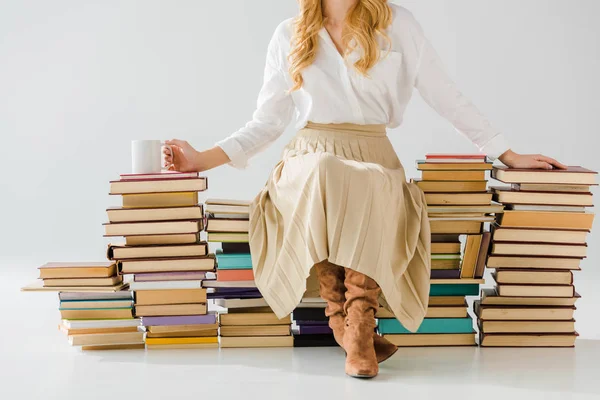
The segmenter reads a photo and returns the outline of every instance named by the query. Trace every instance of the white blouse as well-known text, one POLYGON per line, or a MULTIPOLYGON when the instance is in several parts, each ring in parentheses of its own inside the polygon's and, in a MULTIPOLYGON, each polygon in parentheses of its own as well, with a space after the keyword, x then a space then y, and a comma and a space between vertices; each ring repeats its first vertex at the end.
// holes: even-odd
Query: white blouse
POLYGON ((381 41, 382 57, 365 77, 354 69, 353 63, 361 57, 358 49, 345 57, 341 56, 326 29, 321 29, 317 55, 314 63, 302 72, 304 82, 302 88, 293 92, 288 92, 293 85, 289 71, 288 57, 293 25, 292 19, 288 19, 278 26, 269 44, 263 83, 252 120, 243 128, 216 144, 221 147, 231 160, 231 165, 240 168, 246 167, 250 158, 263 150, 280 136, 295 116, 297 130, 303 128, 307 122, 327 123, 384 124, 389 128, 398 127, 402 122, 404 112, 413 92, 413 88, 417 88, 424 100, 459 131, 467 137, 483 152, 493 159, 505 152, 509 147, 503 135, 492 128, 489 122, 480 112, 459 90, 445 72, 438 55, 424 35, 420 25, 409 11, 395 4, 390 4, 394 15, 393 22, 387 31, 392 43, 391 52, 386 52, 385 42, 381 41))

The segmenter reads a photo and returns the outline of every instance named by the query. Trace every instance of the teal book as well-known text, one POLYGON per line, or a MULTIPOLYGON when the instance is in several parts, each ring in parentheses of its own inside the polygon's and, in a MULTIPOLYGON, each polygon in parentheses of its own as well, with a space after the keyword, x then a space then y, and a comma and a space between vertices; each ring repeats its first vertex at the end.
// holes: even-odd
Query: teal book
POLYGON ((479 296, 479 284, 432 284, 430 287, 430 296, 479 296))
POLYGON ((232 253, 226 254, 219 250, 217 250, 216 254, 217 264, 217 268, 222 270, 233 269, 252 269, 252 263, 250 254, 246 253, 232 253))
MULTIPOLYGON (((416 333, 421 334, 435 334, 458 333, 474 333, 472 318, 468 317, 466 318, 427 318, 423 320, 423 322, 416 333)), ((410 334, 413 333, 405 329, 397 319, 379 319, 378 329, 381 334, 410 334)))

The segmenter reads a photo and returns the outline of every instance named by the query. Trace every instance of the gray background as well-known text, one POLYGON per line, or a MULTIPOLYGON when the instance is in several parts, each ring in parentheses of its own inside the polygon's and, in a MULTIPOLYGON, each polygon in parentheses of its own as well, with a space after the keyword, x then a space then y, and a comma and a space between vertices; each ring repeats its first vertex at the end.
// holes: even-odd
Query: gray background
MULTIPOLYGON (((106 242, 102 237, 106 208, 120 201, 107 195, 109 181, 130 170, 130 140, 183 138, 202 150, 245 124, 253 112, 261 80, 267 43, 278 22, 297 13, 295 0, 162 1, 0 0, 0 133, 3 142, 1 191, 0 270, 35 277, 37 264, 52 260, 103 260, 106 242)), ((600 2, 596 0, 483 0, 410 0, 398 2, 413 11, 461 88, 506 135, 516 152, 541 152, 567 163, 597 169, 598 93, 600 89, 600 28, 594 16, 600 15, 600 2)), ((410 177, 418 176, 413 162, 428 152, 472 152, 476 149, 415 95, 402 127, 388 133, 410 177)), ((206 196, 251 199, 264 183, 281 150, 293 134, 290 129, 269 150, 252 160, 252 166, 242 172, 226 166, 209 172, 210 189, 206 196)), ((588 336, 600 336, 594 315, 598 301, 594 288, 600 277, 596 264, 600 258, 597 235, 589 236, 589 255, 576 279, 585 300, 579 305, 578 328, 588 336)))

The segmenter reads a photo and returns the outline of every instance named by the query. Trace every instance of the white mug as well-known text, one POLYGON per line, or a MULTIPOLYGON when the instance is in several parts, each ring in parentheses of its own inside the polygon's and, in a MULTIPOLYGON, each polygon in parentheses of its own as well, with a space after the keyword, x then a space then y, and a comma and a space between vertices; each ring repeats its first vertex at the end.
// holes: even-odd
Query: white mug
POLYGON ((160 173, 162 169, 162 146, 168 147, 173 155, 171 146, 165 144, 159 140, 135 140, 131 142, 132 158, 132 173, 137 174, 145 174, 160 173))

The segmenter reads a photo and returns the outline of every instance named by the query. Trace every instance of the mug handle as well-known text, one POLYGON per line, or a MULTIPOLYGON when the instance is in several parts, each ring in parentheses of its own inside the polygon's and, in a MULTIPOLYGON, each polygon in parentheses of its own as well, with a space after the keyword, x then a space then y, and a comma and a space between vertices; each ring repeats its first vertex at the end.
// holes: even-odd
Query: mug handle
MULTIPOLYGON (((163 146, 164 147, 168 148, 170 152, 172 157, 174 157, 174 153, 171 145, 165 144, 167 143, 162 142, 161 145, 161 150, 163 146)), ((167 168, 164 168, 161 164, 161 169, 164 170, 168 170, 168 166, 167 168)), ((162 155, 162 150, 161 153, 162 155)))

